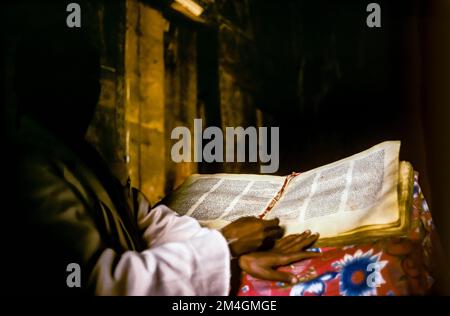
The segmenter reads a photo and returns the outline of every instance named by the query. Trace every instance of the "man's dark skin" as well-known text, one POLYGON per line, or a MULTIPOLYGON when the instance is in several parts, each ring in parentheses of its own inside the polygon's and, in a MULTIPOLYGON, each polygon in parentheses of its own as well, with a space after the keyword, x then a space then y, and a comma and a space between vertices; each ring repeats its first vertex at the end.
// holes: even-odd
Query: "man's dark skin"
MULTIPOLYGON (((74 155, 73 159, 85 165, 99 181, 119 211, 108 211, 107 218, 117 218, 111 223, 121 222, 120 229, 109 231, 111 224, 105 224, 100 214, 76 214, 75 219, 80 218, 95 223, 96 231, 87 231, 90 235, 95 234, 99 250, 106 245, 120 252, 132 249, 140 250, 139 232, 131 215, 133 200, 133 191, 120 183, 112 174, 100 156, 85 140, 85 134, 94 113, 100 90, 99 78, 100 72, 99 59, 95 49, 90 46, 86 35, 77 30, 66 30, 60 31, 53 29, 38 32, 24 39, 17 50, 16 77, 17 100, 19 111, 19 131, 23 120, 30 119, 68 148, 48 147, 47 141, 39 138, 23 140, 19 134, 15 156, 15 168, 14 186, 20 193, 15 199, 17 203, 16 222, 24 223, 22 229, 26 235, 18 239, 30 249, 28 254, 16 257, 16 269, 27 269, 24 259, 39 261, 39 267, 45 270, 41 283, 37 282, 37 288, 47 285, 51 287, 53 283, 47 277, 60 268, 59 264, 71 259, 71 249, 66 251, 65 245, 75 244, 74 251, 89 268, 94 263, 98 252, 94 248, 87 256, 82 244, 84 230, 60 227, 47 226, 45 215, 36 215, 34 210, 46 203, 62 203, 58 197, 51 195, 44 200, 35 199, 30 204, 28 199, 30 192, 26 190, 42 178, 35 178, 35 171, 42 169, 36 162, 47 154, 52 159, 53 157, 44 150, 69 151, 74 155), (46 149, 29 149, 40 141, 46 149), (27 169, 31 162, 32 167, 27 169)), ((221 233, 229 242, 230 251, 241 269, 256 277, 272 280, 293 283, 297 282, 296 276, 285 272, 276 271, 276 267, 320 255, 316 253, 304 251, 318 239, 318 235, 308 232, 279 239, 283 233, 278 219, 264 220, 246 216, 222 228, 221 233), (271 242, 272 248, 267 247, 271 242)), ((71 163, 64 167, 70 169, 71 163)))

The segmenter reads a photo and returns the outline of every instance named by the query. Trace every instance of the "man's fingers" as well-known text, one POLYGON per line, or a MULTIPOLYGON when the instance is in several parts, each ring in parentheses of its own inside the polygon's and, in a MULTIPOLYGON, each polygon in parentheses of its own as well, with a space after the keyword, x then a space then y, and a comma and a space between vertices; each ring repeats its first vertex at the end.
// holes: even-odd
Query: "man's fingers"
POLYGON ((280 244, 278 250, 283 251, 298 251, 302 249, 297 245, 301 242, 307 238, 312 233, 308 230, 301 234, 291 235, 282 239, 282 240, 286 240, 286 242, 282 244, 280 244), (288 239, 288 238, 292 236, 292 238, 288 239))
POLYGON ((263 225, 267 228, 268 227, 274 226, 278 226, 279 224, 279 219, 277 218, 270 220, 261 220, 263 221, 263 225))
POLYGON ((285 255, 280 256, 276 261, 274 266, 277 266, 288 265, 292 263, 306 259, 318 257, 320 257, 322 254, 318 252, 304 251, 303 252, 285 255))
POLYGON ((274 246, 278 249, 276 250, 281 250, 285 248, 287 246, 295 239, 300 235, 298 234, 294 234, 285 237, 277 241, 276 245, 274 246))
POLYGON ((298 236, 287 244, 283 245, 283 247, 281 247, 277 248, 277 251, 288 254, 289 253, 297 253, 311 246, 318 240, 319 236, 319 234, 314 234, 310 235, 305 233, 303 234, 298 236))
POLYGON ((276 281, 294 284, 298 282, 298 281, 297 277, 293 274, 286 272, 279 271, 268 268, 267 269, 263 268, 265 269, 259 269, 257 272, 254 276, 258 278, 272 281, 276 281))
POLYGON ((262 232, 262 236, 260 235, 254 236, 258 238, 257 241, 261 243, 260 247, 257 249, 261 251, 272 249, 276 243, 277 240, 283 236, 284 232, 282 228, 278 226, 274 226, 274 227, 267 228, 262 232))
POLYGON ((311 246, 318 240, 319 236, 319 234, 317 233, 315 233, 302 240, 303 239, 299 239, 297 242, 298 242, 298 248, 296 249, 301 250, 307 248, 311 246))
POLYGON ((282 237, 284 232, 282 228, 279 226, 273 226, 275 227, 266 228, 264 232, 264 235, 267 240, 267 238, 272 239, 277 239, 282 237))

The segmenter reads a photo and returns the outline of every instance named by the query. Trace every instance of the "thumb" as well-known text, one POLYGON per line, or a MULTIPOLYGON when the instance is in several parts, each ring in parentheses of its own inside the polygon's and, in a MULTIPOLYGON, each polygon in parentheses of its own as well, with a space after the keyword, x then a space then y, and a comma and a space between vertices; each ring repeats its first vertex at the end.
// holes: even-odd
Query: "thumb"
POLYGON ((279 220, 278 218, 273 218, 275 219, 267 220, 263 220, 264 225, 267 229, 267 227, 278 226, 280 221, 279 220))

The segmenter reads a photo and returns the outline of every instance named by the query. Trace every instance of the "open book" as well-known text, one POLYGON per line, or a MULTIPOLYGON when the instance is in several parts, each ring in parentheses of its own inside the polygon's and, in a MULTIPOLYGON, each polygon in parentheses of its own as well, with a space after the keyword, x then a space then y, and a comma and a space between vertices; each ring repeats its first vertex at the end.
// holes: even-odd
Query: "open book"
POLYGON ((413 188, 413 168, 408 162, 399 162, 400 141, 388 141, 352 156, 338 161, 300 174, 296 173, 285 177, 260 175, 236 174, 191 175, 181 187, 174 192, 167 202, 168 206, 180 214, 194 217, 204 226, 218 229, 243 216, 255 216, 266 219, 279 218, 286 234, 299 233, 307 229, 320 233, 319 245, 357 242, 378 237, 404 235, 407 231, 409 222, 413 188))

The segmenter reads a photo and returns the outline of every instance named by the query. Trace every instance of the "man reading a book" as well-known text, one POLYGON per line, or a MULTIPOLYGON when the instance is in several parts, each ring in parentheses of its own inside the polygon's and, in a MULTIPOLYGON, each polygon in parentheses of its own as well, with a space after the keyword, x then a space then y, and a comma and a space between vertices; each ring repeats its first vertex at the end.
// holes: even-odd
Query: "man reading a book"
POLYGON ((276 267, 319 255, 305 250, 316 241, 318 236, 309 232, 278 239, 283 235, 278 219, 263 220, 252 217, 238 219, 219 231, 201 227, 192 217, 180 216, 162 204, 152 209, 143 195, 128 184, 123 184, 116 180, 98 153, 83 139, 99 96, 99 59, 94 48, 88 46, 85 37, 78 31, 56 31, 44 30, 23 40, 16 55, 16 83, 19 118, 13 158, 15 195, 11 195, 15 208, 10 223, 20 226, 22 233, 9 243, 12 261, 6 277, 13 289, 39 294, 90 293, 101 295, 228 295, 230 291, 231 262, 236 262, 241 269, 256 277, 285 282, 297 282, 295 276, 285 272, 276 271, 276 267), (67 266, 73 262, 81 267, 81 291, 66 285, 67 266))

